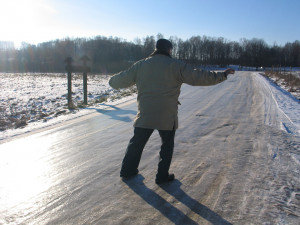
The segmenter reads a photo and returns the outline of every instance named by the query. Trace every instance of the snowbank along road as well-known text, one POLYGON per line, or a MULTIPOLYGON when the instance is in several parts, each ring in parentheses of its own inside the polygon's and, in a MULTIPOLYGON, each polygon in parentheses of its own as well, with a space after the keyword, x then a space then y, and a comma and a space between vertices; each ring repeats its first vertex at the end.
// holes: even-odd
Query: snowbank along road
MULTIPOLYGON (((125 105, 110 106, 93 114, 61 124, 55 127, 2 142, 0 146, 0 224, 167 224, 300 224, 300 143, 298 118, 281 110, 271 85, 257 73, 239 72, 234 76, 230 76, 227 81, 215 86, 201 87, 182 86, 179 110, 179 128, 176 134, 174 155, 170 171, 175 173, 176 180, 168 184, 159 186, 154 183, 160 145, 160 139, 157 131, 153 134, 145 148, 140 165, 140 174, 125 183, 119 177, 120 164, 133 131, 132 124, 136 111, 136 104, 132 102, 125 105)), ((290 100, 294 111, 299 113, 299 101, 290 100)))

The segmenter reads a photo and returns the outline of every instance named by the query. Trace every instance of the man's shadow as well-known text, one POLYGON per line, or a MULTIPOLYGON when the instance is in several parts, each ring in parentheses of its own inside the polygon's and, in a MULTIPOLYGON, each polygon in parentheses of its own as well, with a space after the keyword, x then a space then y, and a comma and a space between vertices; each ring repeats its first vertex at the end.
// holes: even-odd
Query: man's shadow
POLYGON ((102 114, 104 114, 109 115, 112 119, 117 120, 123 121, 126 122, 131 122, 132 120, 133 119, 129 116, 127 115, 136 115, 136 111, 134 110, 130 110, 122 109, 116 106, 112 105, 105 104, 101 104, 101 105, 106 106, 115 110, 105 109, 96 109, 96 111, 102 114))
POLYGON ((165 185, 161 185, 161 188, 174 197, 180 202, 187 206, 192 211, 208 221, 212 224, 217 225, 231 225, 233 224, 229 222, 213 211, 204 205, 200 203, 196 200, 187 195, 180 187, 182 184, 179 180, 175 179, 174 181, 165 185))
MULTIPOLYGON (((180 225, 180 224, 191 225, 199 224, 194 221, 163 198, 145 185, 143 181, 144 177, 140 174, 135 177, 127 181, 124 181, 128 186, 130 188, 150 205, 156 209, 171 221, 175 224, 180 225)), ((215 225, 233 225, 224 219, 219 215, 189 196, 180 188, 181 184, 178 180, 174 180, 174 181, 164 185, 160 185, 161 188, 191 209, 192 211, 196 213, 203 218, 215 225)))

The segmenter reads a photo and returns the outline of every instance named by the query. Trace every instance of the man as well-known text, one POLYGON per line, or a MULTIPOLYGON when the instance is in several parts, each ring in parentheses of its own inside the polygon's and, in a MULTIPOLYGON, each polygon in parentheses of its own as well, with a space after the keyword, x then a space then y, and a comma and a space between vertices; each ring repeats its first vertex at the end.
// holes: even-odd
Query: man
POLYGON ((109 82, 110 86, 116 89, 129 87, 133 85, 137 85, 137 92, 138 111, 134 123, 134 135, 128 145, 122 164, 120 175, 123 179, 128 179, 138 174, 138 167, 143 150, 149 138, 154 130, 158 130, 160 136, 162 141, 159 164, 155 182, 159 184, 174 180, 174 174, 169 174, 169 170, 173 153, 175 132, 178 127, 178 101, 181 85, 184 83, 195 86, 201 86, 214 85, 226 80, 228 74, 234 74, 235 70, 229 69, 218 73, 194 69, 189 65, 181 61, 171 58, 172 43, 165 39, 159 39, 156 44, 156 50, 148 57, 137 62, 128 69, 117 74, 112 77, 109 82))

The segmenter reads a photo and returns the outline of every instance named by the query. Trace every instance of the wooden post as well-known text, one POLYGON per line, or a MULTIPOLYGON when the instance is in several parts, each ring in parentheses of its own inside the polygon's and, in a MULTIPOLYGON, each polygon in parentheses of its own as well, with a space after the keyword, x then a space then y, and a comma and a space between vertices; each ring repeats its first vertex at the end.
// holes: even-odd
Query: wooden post
POLYGON ((281 66, 280 64, 279 73, 281 76, 281 66))
POLYGON ((79 59, 83 61, 83 85, 84 99, 84 103, 86 106, 88 102, 87 99, 87 73, 89 70, 89 68, 87 66, 87 61, 91 60, 89 59, 90 58, 85 55, 79 59))
POLYGON ((74 106, 72 100, 72 81, 71 77, 72 71, 73 70, 72 65, 73 59, 71 57, 67 57, 64 62, 67 64, 65 68, 67 72, 68 86, 68 97, 67 95, 68 103, 68 108, 70 109, 74 109, 74 106))

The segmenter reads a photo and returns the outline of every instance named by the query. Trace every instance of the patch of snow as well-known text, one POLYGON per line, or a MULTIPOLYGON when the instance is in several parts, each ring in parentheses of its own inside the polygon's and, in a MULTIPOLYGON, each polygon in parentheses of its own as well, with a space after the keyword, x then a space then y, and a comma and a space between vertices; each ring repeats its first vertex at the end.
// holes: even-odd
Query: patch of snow
POLYGON ((284 130, 289 133, 297 135, 300 135, 300 100, 295 97, 290 93, 274 83, 269 79, 266 78, 262 76, 257 73, 255 73, 257 79, 266 87, 267 87, 278 108, 282 113, 282 122, 281 120, 283 130, 284 130))
MULTIPOLYGON (((67 78, 66 74, 43 74, 35 73, 19 74, 5 73, 0 75, 0 140, 10 137, 29 132, 33 130, 49 126, 65 121, 95 112, 98 109, 108 108, 106 104, 115 105, 131 100, 135 98, 134 90, 114 90, 108 85, 109 75, 88 75, 88 102, 90 105, 83 108, 78 108, 74 110, 67 109, 67 78), (101 103, 102 101, 107 104, 101 103)), ((72 99, 74 104, 78 105, 82 104, 83 98, 83 82, 81 73, 72 75, 72 99)))

